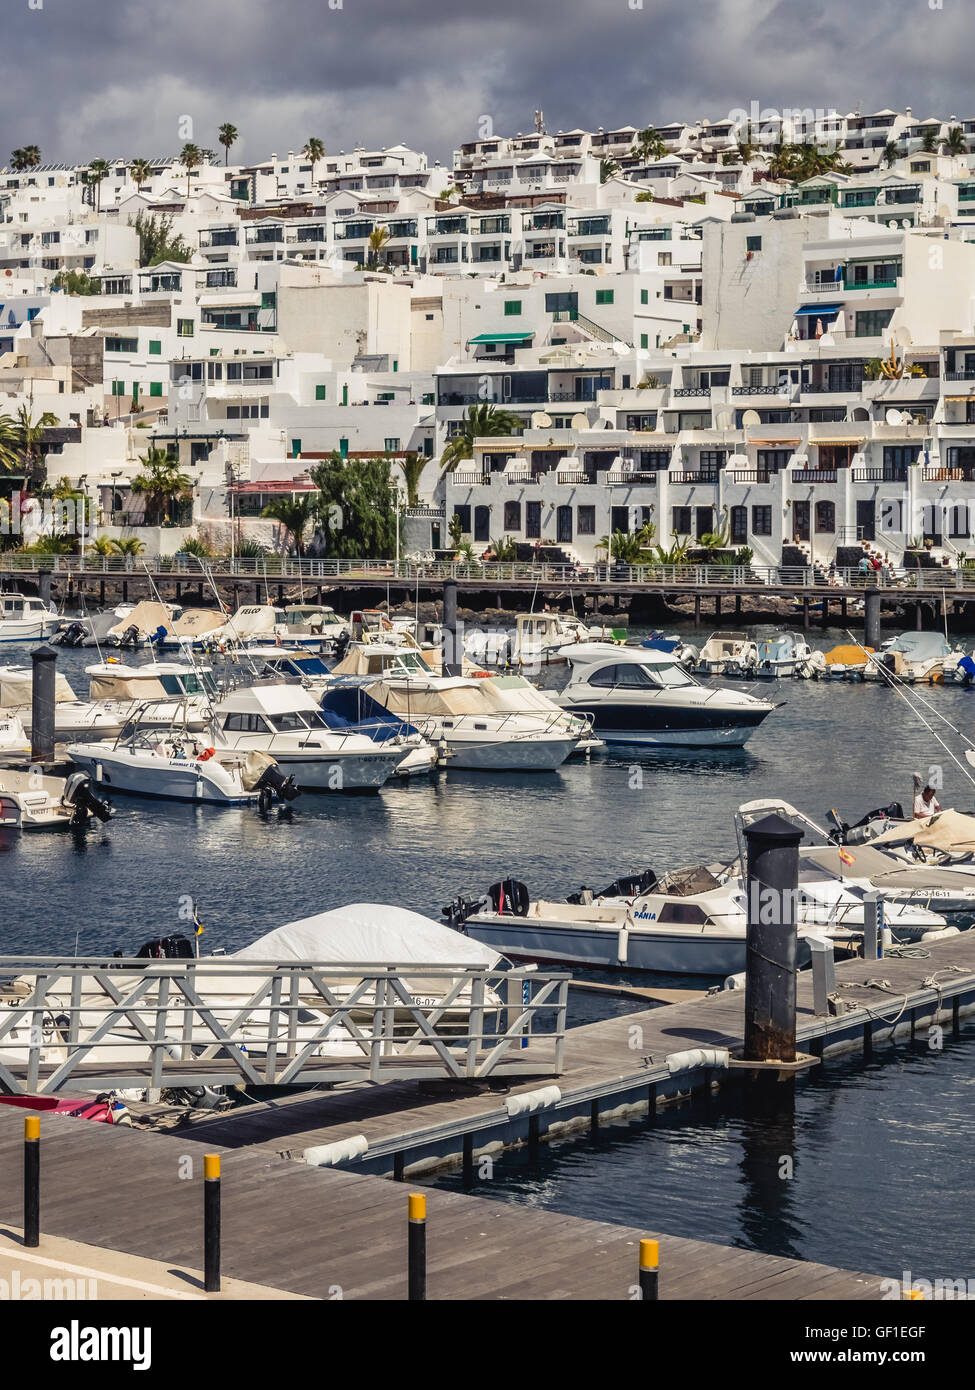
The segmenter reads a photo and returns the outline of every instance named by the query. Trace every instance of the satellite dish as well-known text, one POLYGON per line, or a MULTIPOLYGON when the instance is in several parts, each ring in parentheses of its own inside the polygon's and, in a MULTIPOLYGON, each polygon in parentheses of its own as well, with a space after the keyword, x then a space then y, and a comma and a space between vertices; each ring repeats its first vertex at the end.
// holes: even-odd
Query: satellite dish
POLYGON ((722 430, 731 429, 733 418, 730 408, 720 408, 715 411, 715 425, 717 429, 722 430))
POLYGON ((743 426, 751 427, 761 424, 761 418, 758 412, 753 409, 745 410, 742 419, 743 426))
POLYGON ((828 332, 823 334, 819 340, 820 346, 831 346, 835 345, 835 339, 831 333, 828 332))
POLYGON ((912 336, 910 331, 907 327, 902 325, 897 328, 894 334, 895 340, 899 346, 906 348, 912 344, 912 336))
POLYGON ((849 418, 852 421, 866 421, 870 418, 868 409, 861 406, 856 406, 850 411, 849 418))
POLYGON ((630 350, 629 346, 620 340, 615 340, 612 345, 612 350, 618 355, 622 356, 628 354, 630 350))
POLYGON ((584 350, 580 349, 575 352, 574 357, 576 364, 581 365, 585 365, 588 360, 588 355, 584 350))
POLYGON ((904 418, 901 411, 891 408, 886 411, 885 418, 886 424, 893 426, 899 426, 905 423, 904 418))
POLYGON ((531 428, 542 429, 550 428, 553 422, 550 416, 544 412, 534 412, 531 417, 531 428))
POLYGON ((576 431, 588 429, 589 425, 588 416, 582 412, 578 412, 572 416, 571 423, 571 428, 576 431))

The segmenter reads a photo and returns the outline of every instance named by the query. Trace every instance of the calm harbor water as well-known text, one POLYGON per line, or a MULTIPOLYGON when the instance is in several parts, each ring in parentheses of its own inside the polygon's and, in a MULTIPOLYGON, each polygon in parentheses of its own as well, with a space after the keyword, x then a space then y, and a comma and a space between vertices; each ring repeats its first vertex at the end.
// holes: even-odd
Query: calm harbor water
MULTIPOLYGON (((944 765, 944 804, 970 811, 975 789, 903 699, 883 686, 788 681, 759 687, 783 703, 741 751, 697 752, 621 750, 535 777, 448 772, 433 783, 391 787, 375 797, 301 797, 291 816, 262 818, 251 808, 210 809, 116 797, 116 818, 82 838, 19 835, 0 842, 0 915, 4 953, 72 954, 137 948, 146 938, 185 929, 178 916, 181 897, 194 896, 206 929, 202 949, 235 949, 281 923, 353 901, 391 902, 439 917, 440 907, 459 890, 480 890, 504 875, 519 877, 537 894, 559 897, 584 883, 595 887, 646 865, 660 871, 734 851, 733 813, 742 801, 778 794, 820 820, 832 805, 848 820, 892 800, 911 801, 913 771, 944 765)), ((491 1196, 866 1269, 966 1276, 974 1173, 975 1036, 970 1032, 939 1056, 898 1048, 896 1061, 868 1066, 837 1062, 798 1086, 794 1125, 736 1115, 721 1102, 688 1123, 663 1115, 652 1129, 609 1130, 596 1146, 586 1140, 544 1151, 536 1162, 506 1155, 481 1190, 491 1196), (796 1155, 795 1179, 781 1183, 770 1168, 771 1153, 796 1155)), ((923 687, 922 697, 967 735, 975 730, 975 690, 923 687)), ((574 993, 572 1023, 637 1007, 574 993)), ((58 664, 80 695, 88 690, 83 671, 96 653, 64 651, 58 664)), ((920 706, 959 758, 963 743, 920 706)), ((26 663, 29 649, 7 647, 0 656, 5 664, 26 663)), ((815 631, 813 645, 832 647, 845 633, 815 631)))

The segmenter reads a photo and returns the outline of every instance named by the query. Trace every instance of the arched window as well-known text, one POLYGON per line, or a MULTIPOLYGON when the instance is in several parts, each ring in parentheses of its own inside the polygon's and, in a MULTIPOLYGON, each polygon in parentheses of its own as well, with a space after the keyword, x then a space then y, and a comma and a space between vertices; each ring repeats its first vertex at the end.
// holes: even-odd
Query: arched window
POLYGON ((817 532, 831 533, 835 531, 835 505, 832 501, 824 500, 816 502, 815 515, 817 532))

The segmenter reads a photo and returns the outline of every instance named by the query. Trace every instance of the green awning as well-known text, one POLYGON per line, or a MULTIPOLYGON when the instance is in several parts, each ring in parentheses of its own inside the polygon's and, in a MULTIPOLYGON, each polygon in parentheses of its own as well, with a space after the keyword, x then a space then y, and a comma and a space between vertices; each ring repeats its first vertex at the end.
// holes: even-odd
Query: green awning
POLYGON ((497 332, 478 335, 468 340, 468 344, 477 343, 510 342, 529 341, 535 336, 534 332, 497 332))

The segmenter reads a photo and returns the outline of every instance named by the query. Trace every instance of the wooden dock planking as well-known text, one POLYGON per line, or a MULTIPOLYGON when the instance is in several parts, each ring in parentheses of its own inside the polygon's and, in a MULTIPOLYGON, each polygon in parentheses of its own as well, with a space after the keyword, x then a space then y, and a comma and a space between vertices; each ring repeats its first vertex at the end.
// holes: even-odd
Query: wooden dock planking
MULTIPOLYGON (((282 1106, 275 1101, 197 1120, 190 1129, 195 1138, 223 1145, 292 1154, 362 1133, 372 1148, 394 1142, 402 1151, 420 1147, 424 1134, 446 1125, 475 1130, 503 1108, 505 1096, 536 1089, 539 1081, 512 1079, 505 1089, 438 1097, 408 1082, 392 1082, 382 1086, 356 1085, 330 1092, 316 1092, 282 1106)), ((683 1003, 623 1015, 567 1030, 564 1072, 555 1080, 565 1098, 601 1090, 607 1108, 612 1108, 613 1098, 662 1078, 661 1065, 668 1054, 698 1046, 739 1048, 743 1037, 744 991, 728 991, 683 1003), (630 1030, 636 1026, 643 1030, 640 1049, 629 1048, 630 1030), (641 1069, 640 1058, 653 1057, 653 1065, 641 1069)), ((975 931, 930 944, 928 957, 921 959, 887 957, 879 961, 847 960, 836 965, 840 996, 871 1011, 880 1029, 900 1011, 908 1019, 912 1000, 923 999, 926 980, 936 971, 944 989, 975 988, 975 931), (893 994, 866 985, 866 980, 889 979, 893 994)), ((803 1048, 851 1025, 856 1015, 817 1019, 813 1009, 811 977, 803 973, 798 984, 798 1036, 803 1048)), ((930 1006, 921 1002, 915 1006, 929 1013, 930 1006)))
MULTIPOLYGON (((345 1298, 403 1299, 406 1289, 405 1189, 384 1179, 349 1171, 316 1169, 253 1152, 231 1151, 223 1155, 223 1260, 225 1275, 315 1297, 328 1298, 337 1284, 345 1298)), ((189 1267, 198 1266, 202 1242, 201 1145, 187 1136, 110 1127, 79 1120, 42 1118, 42 1247, 45 1233, 189 1267), (194 1158, 197 1178, 182 1182, 177 1176, 177 1160, 186 1153, 194 1158)), ((428 1287, 430 1299, 573 1298, 627 1299, 636 1280, 638 1240, 648 1232, 441 1191, 428 1193, 428 1287)), ((762 1298, 785 1296, 880 1298, 880 1279, 661 1235, 661 1297, 762 1298)), ((12 1224, 20 1221, 23 1113, 0 1108, 0 1219, 12 1224)))

